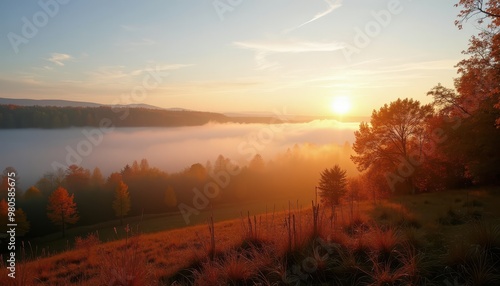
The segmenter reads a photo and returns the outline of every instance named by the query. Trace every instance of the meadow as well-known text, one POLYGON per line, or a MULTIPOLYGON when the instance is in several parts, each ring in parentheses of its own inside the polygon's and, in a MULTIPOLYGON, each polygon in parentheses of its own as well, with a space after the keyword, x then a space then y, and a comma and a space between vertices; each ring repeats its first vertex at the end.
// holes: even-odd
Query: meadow
POLYGON ((190 227, 151 233, 143 233, 139 227, 114 228, 115 241, 103 242, 102 232, 92 232, 75 238, 73 249, 54 255, 37 253, 26 243, 18 257, 25 260, 18 264, 15 280, 9 279, 2 265, 0 285, 498 285, 500 281, 500 191, 499 187, 450 191, 393 197, 387 200, 354 202, 337 207, 334 215, 322 206, 303 207, 291 201, 286 211, 270 209, 255 216, 251 211, 242 210, 240 219, 222 221, 220 212, 209 215, 205 223, 190 227))

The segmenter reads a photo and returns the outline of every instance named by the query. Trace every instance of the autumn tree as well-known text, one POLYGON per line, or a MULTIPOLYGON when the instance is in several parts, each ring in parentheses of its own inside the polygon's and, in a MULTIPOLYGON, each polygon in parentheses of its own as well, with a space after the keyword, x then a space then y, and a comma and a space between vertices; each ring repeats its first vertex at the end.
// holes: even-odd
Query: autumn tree
POLYGON ((477 183, 485 183, 500 182, 500 171, 498 167, 500 163, 500 129, 495 126, 495 121, 500 115, 500 110, 494 108, 494 98, 486 97, 472 105, 467 103, 466 96, 438 85, 427 94, 434 96, 434 104, 438 112, 432 122, 435 130, 440 130, 443 140, 435 147, 437 156, 441 163, 440 177, 454 178, 455 181, 466 183, 471 180, 477 183))
MULTIPOLYGON (((354 201, 358 201, 358 202, 361 197, 363 189, 363 184, 362 180, 360 176, 356 177, 352 177, 348 179, 347 184, 347 189, 346 196, 349 202, 351 219, 354 217, 354 201)), ((359 208, 359 204, 358 203, 358 208, 359 208)))
POLYGON ((116 189, 119 184, 123 179, 121 173, 115 172, 113 173, 111 173, 107 179, 105 186, 108 191, 112 192, 116 189))
POLYGON ((252 159, 249 164, 249 169, 256 171, 261 171, 264 169, 265 165, 265 163, 261 155, 260 154, 256 154, 252 159))
POLYGON ((459 18, 455 23, 461 30, 463 22, 469 20, 475 16, 479 16, 477 19, 479 23, 483 23, 484 19, 489 18, 492 20, 492 24, 498 26, 500 25, 500 0, 461 0, 454 6, 461 6, 462 8, 458 16, 459 18))
POLYGON ((65 231, 68 224, 75 224, 79 220, 79 216, 77 210, 76 203, 74 203, 74 194, 70 195, 66 189, 62 187, 58 187, 50 196, 47 208, 48 213, 47 214, 50 220, 55 224, 61 226, 62 230, 62 236, 65 237, 65 231))
POLYGON ((29 201, 29 200, 41 198, 42 196, 42 194, 40 190, 35 186, 30 186, 32 187, 28 188, 24 194, 24 199, 29 201))
POLYGON ((227 170, 229 163, 230 165, 230 160, 226 158, 221 154, 217 157, 217 158, 214 164, 214 166, 213 168, 215 173, 227 170))
MULTIPOLYGON (((437 148, 446 158, 448 162, 454 163, 451 169, 459 170, 463 169, 463 178, 472 180, 479 183, 485 183, 500 182, 500 172, 498 168, 500 161, 500 151, 498 147, 500 140, 500 0, 460 0, 458 4, 461 8, 456 25, 461 29, 467 20, 476 20, 479 28, 479 33, 470 39, 468 49, 462 53, 468 57, 457 64, 459 77, 455 81, 455 90, 449 89, 439 85, 432 89, 428 94, 434 97, 434 104, 439 113, 437 126, 446 134, 446 140, 437 148)), ((445 166, 444 170, 450 170, 450 166, 445 166)))
MULTIPOLYGON (((495 108, 500 109, 500 45, 500 0, 460 0, 458 4, 462 9, 459 14, 456 24, 461 30, 464 22, 471 19, 476 19, 480 27, 480 31, 477 36, 473 36, 470 40, 468 49, 462 53, 469 57, 458 63, 458 72, 460 75, 456 82, 456 87, 458 92, 462 98, 467 99, 473 102, 478 102, 486 97, 493 98, 495 108), (487 24, 483 25, 486 19, 487 24)), ((500 115, 496 119, 496 126, 500 128, 500 115)))
POLYGON ((128 190, 128 186, 122 181, 120 181, 115 189, 115 199, 112 204, 113 209, 115 212, 116 216, 120 218, 120 224, 123 225, 123 216, 124 216, 129 212, 131 207, 130 196, 128 190))
POLYGON ((500 143, 500 0, 460 0, 458 5, 462 7, 456 23, 460 29, 465 21, 475 18, 478 22, 481 31, 470 39, 468 49, 463 52, 468 57, 457 64, 459 76, 456 80, 455 87, 461 100, 470 103, 475 109, 471 117, 464 120, 459 132, 453 133, 457 138, 452 142, 459 143, 460 153, 454 153, 463 156, 469 169, 475 180, 483 183, 500 182, 500 171, 497 167, 500 163, 500 151, 498 147, 500 143), (496 129, 492 126, 496 125, 496 129))
POLYGON ((415 170, 425 158, 424 144, 429 140, 426 127, 427 121, 433 114, 433 109, 431 105, 421 105, 420 102, 412 99, 399 99, 387 105, 386 103, 379 111, 374 110, 372 113, 370 123, 362 122, 360 125, 359 130, 355 132, 355 142, 352 149, 358 154, 350 156, 360 172, 370 169, 376 169, 384 173, 389 187, 394 191, 398 185, 405 185, 413 193, 415 190, 415 170))
POLYGON ((31 224, 30 223, 27 218, 27 216, 25 212, 20 208, 17 208, 15 212, 15 221, 17 225, 16 230, 16 236, 24 236, 29 232, 31 224))
POLYGON ((63 169, 59 168, 58 169, 52 172, 48 172, 43 175, 43 177, 38 180, 35 185, 42 193, 43 197, 48 197, 52 192, 62 185, 65 177, 65 172, 63 169))
POLYGON ((66 175, 64 181, 65 184, 69 190, 76 193, 88 190, 90 185, 90 171, 80 166, 74 165, 70 165, 66 171, 66 175))
POLYGON ((174 190, 170 185, 165 191, 164 196, 164 201, 167 207, 173 208, 173 207, 177 206, 177 198, 176 194, 174 190))
POLYGON ((206 179, 206 178, 208 175, 208 173, 206 169, 202 164, 198 163, 192 165, 190 165, 192 166, 185 170, 188 175, 195 178, 200 181, 206 179))
POLYGON ((140 171, 142 172, 146 172, 150 169, 148 160, 144 158, 143 158, 140 163, 140 171))
POLYGON ((94 189, 98 189, 103 187, 105 183, 105 180, 100 169, 97 166, 93 171, 91 177, 90 176, 91 185, 94 189))
POLYGON ((346 194, 347 190, 347 184, 346 171, 341 169, 338 165, 335 165, 331 168, 327 168, 321 173, 321 177, 319 183, 318 189, 320 190, 320 196, 324 204, 331 207, 332 209, 340 203, 340 199, 346 194))

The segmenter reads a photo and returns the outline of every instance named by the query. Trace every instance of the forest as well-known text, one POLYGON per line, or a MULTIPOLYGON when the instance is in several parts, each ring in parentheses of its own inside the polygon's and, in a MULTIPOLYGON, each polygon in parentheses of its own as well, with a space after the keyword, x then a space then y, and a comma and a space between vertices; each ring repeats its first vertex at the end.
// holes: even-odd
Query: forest
MULTIPOLYGON (((244 123, 268 123, 272 119, 269 117, 229 117, 218 113, 194 111, 182 110, 168 110, 134 107, 113 107, 109 106, 93 107, 63 107, 41 106, 21 106, 9 104, 10 105, 0 105, 0 129, 31 128, 42 128, 46 129, 59 128, 82 127, 163 127, 196 126, 206 124, 210 122, 225 123, 229 122, 244 123)), ((279 119, 274 120, 278 123, 279 119)))
MULTIPOLYGON (((352 152, 350 145, 340 146, 333 145, 329 147, 309 145, 296 146, 270 160, 266 161, 257 153, 246 166, 220 155, 213 162, 209 161, 203 164, 197 163, 175 173, 168 173, 150 165, 147 159, 132 162, 105 178, 98 167, 91 170, 75 165, 45 173, 35 185, 20 191, 17 202, 27 217, 31 225, 26 237, 35 237, 61 230, 58 226, 51 223, 47 215, 47 207, 51 194, 60 187, 64 188, 74 199, 80 218, 77 225, 90 225, 118 218, 112 208, 117 187, 122 182, 127 186, 130 199, 130 207, 127 216, 140 216, 146 214, 158 214, 168 212, 181 215, 183 210, 194 208, 193 200, 197 192, 202 192, 209 186, 216 186, 212 191, 218 194, 209 200, 212 207, 259 201, 261 202, 286 199, 292 196, 307 203, 313 194, 315 182, 321 167, 327 165, 330 160, 349 164, 349 156, 352 152), (284 180, 291 175, 293 179, 284 180)), ((3 206, 6 206, 8 183, 7 174, 16 170, 12 167, 7 167, 3 172, 0 193, 3 206)), ((3 221, 7 219, 6 212, 1 212, 3 221)), ((350 163, 350 171, 355 173, 355 167, 350 163)), ((17 180, 22 182, 22 175, 17 180)), ((188 218, 186 225, 190 222, 188 218)))

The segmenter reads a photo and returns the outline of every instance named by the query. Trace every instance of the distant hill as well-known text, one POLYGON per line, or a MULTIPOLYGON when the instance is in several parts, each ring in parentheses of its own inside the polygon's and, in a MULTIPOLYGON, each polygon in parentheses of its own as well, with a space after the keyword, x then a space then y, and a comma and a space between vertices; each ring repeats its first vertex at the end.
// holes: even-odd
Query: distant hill
MULTIPOLYGON (((41 106, 64 107, 90 107, 111 106, 109 105, 101 104, 90 102, 73 101, 65 100, 59 100, 45 99, 41 100, 29 99, 20 99, 4 98, 0 98, 0 105, 7 105, 12 104, 10 105, 27 106, 41 106)), ((145 104, 131 104, 129 105, 116 105, 113 107, 133 107, 155 109, 163 109, 156 106, 145 104)))
MULTIPOLYGON (((0 129, 31 128, 63 128, 88 126, 97 127, 102 118, 106 118, 112 120, 114 126, 119 127, 169 127, 202 125, 209 122, 226 123, 230 122, 241 123, 247 123, 274 124, 283 122, 270 112, 219 113, 195 111, 177 107, 168 109, 146 104, 114 105, 107 105, 89 102, 62 100, 45 100, 23 99, 0 98, 0 129)), ((319 119, 338 119, 334 117, 302 116, 293 116, 289 115, 284 118, 287 122, 307 122, 319 119)), ((369 120, 369 118, 359 117, 345 117, 339 121, 348 122, 357 122, 369 120)))

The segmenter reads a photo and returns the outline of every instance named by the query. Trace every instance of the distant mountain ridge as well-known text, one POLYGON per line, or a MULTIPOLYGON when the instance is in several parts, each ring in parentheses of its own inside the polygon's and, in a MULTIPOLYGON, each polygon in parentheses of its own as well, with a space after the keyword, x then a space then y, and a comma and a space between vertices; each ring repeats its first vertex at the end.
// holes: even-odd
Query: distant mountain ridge
MULTIPOLYGON (((96 107, 105 106, 126 107, 137 108, 160 109, 165 109, 163 108, 146 104, 140 104, 118 105, 101 104, 90 102, 74 101, 66 100, 44 99, 40 100, 32 99, 22 99, 4 98, 0 98, 0 105, 9 105, 9 104, 21 106, 40 106, 63 107, 96 107)), ((185 110, 180 108, 173 108, 172 111, 185 110)))

